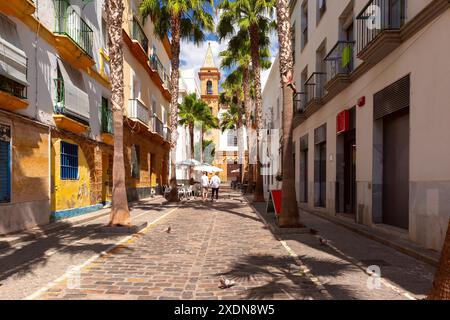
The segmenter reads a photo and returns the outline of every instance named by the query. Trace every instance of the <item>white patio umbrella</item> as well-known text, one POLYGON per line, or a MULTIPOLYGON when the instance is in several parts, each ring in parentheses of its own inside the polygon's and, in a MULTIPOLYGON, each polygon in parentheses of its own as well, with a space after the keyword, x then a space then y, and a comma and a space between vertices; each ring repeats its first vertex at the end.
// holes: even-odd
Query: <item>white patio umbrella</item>
POLYGON ((194 167, 194 170, 197 171, 201 171, 211 173, 220 172, 224 171, 223 170, 219 168, 206 163, 201 163, 203 164, 194 167))
POLYGON ((185 166, 192 167, 197 166, 202 164, 198 161, 194 159, 185 159, 187 160, 183 160, 176 163, 177 166, 185 166))

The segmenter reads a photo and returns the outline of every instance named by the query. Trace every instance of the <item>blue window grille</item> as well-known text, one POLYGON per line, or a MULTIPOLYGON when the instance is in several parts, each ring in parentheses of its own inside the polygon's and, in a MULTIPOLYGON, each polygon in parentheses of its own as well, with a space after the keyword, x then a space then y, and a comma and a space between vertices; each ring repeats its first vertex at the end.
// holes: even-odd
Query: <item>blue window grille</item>
POLYGON ((78 180, 78 146, 74 144, 66 143, 68 142, 61 141, 61 146, 60 159, 61 163, 60 167, 61 175, 61 179, 66 180, 78 180))
POLYGON ((10 202, 11 198, 11 185, 10 164, 10 155, 11 157, 10 148, 10 142, 2 140, 0 135, 0 203, 10 202))

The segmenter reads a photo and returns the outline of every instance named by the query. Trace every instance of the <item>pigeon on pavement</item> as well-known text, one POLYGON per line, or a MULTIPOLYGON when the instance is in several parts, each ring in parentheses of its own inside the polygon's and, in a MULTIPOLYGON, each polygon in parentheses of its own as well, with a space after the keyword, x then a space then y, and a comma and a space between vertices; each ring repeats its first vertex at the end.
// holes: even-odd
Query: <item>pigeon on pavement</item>
POLYGON ((171 231, 171 226, 169 226, 166 231, 168 233, 172 232, 171 231))
POLYGON ((229 280, 223 277, 220 277, 219 280, 219 284, 220 282, 219 288, 224 289, 229 288, 235 285, 235 282, 233 280, 229 280))

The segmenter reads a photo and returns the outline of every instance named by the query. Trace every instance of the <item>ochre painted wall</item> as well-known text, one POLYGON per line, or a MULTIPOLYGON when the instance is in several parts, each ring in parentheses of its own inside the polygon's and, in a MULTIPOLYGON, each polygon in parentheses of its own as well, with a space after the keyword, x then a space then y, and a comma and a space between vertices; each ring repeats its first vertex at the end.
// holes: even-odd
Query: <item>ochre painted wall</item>
POLYGON ((91 205, 90 192, 91 188, 90 173, 90 169, 83 149, 74 141, 68 138, 61 138, 52 138, 52 149, 54 189, 54 200, 52 206, 52 211, 61 211, 59 210, 87 207, 91 205), (60 166, 61 162, 60 151, 61 141, 62 141, 78 145, 78 179, 74 180, 65 180, 61 179, 61 173, 60 166))
POLYGON ((159 184, 163 184, 167 183, 167 178, 162 175, 168 172, 167 166, 168 162, 169 149, 168 146, 163 147, 161 143, 151 138, 152 134, 148 132, 141 132, 131 129, 125 125, 124 130, 124 154, 125 164, 126 182, 127 188, 142 188, 155 187, 159 184), (140 149, 140 174, 139 178, 131 178, 131 150, 133 144, 139 145, 140 149), (166 165, 166 171, 163 170, 163 165, 166 165))

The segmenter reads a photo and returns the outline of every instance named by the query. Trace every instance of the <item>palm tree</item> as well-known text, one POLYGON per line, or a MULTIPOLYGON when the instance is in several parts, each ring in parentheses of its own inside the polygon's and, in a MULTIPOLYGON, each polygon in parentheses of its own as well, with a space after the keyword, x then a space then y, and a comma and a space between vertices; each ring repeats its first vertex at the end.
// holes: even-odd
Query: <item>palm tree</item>
POLYGON ((189 131, 190 139, 191 154, 191 158, 194 158, 194 127, 196 122, 209 121, 210 116, 208 115, 211 113, 208 104, 202 100, 197 99, 196 93, 192 93, 184 98, 184 102, 178 106, 178 112, 180 120, 178 121, 180 125, 187 127, 189 131))
MULTIPOLYGON (((262 112, 261 83, 260 74, 261 70, 260 59, 260 49, 261 33, 266 34, 274 27, 273 23, 270 19, 273 13, 273 8, 275 4, 275 0, 256 0, 252 1, 242 0, 237 0, 232 2, 228 0, 223 0, 218 7, 223 10, 217 29, 220 39, 236 35, 235 26, 238 26, 239 30, 248 34, 250 42, 250 52, 253 75, 253 81, 255 92, 255 125, 257 132, 257 139, 259 142, 259 129, 261 128, 262 112)), ((256 180, 256 186, 254 196, 254 201, 259 202, 264 201, 263 190, 263 181, 261 175, 261 164, 259 151, 257 151, 256 180)))
POLYGON ((113 172, 112 203, 109 224, 116 226, 116 225, 129 226, 131 221, 126 191, 125 174, 123 143, 123 119, 124 97, 123 70, 122 26, 124 6, 122 0, 107 0, 105 4, 105 9, 107 13, 108 39, 111 72, 110 78, 112 95, 111 99, 112 103, 114 126, 114 149, 113 172))
POLYGON ((446 236, 442 250, 441 255, 439 266, 436 273, 434 278, 433 287, 428 297, 429 300, 450 300, 450 218, 446 236))
POLYGON ((157 36, 162 39, 169 34, 171 35, 171 50, 172 54, 171 65, 170 94, 171 93, 170 111, 171 141, 171 192, 169 196, 169 201, 179 201, 176 180, 176 169, 175 165, 176 155, 176 145, 178 137, 177 129, 178 119, 178 105, 180 50, 180 43, 182 38, 198 44, 204 40, 204 30, 213 30, 213 18, 210 13, 214 5, 212 0, 143 0, 140 6, 140 11, 144 18, 150 16, 154 24, 154 31, 157 36))
POLYGON ((299 217, 296 197, 294 169, 295 164, 292 155, 293 142, 292 141, 293 129, 292 124, 294 107, 293 106, 293 56, 291 32, 292 33, 289 15, 289 0, 276 0, 277 26, 279 46, 279 61, 280 75, 283 99, 283 113, 282 120, 283 144, 282 183, 282 203, 281 212, 278 223, 280 227, 290 227, 299 225, 299 217))

